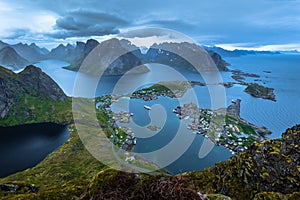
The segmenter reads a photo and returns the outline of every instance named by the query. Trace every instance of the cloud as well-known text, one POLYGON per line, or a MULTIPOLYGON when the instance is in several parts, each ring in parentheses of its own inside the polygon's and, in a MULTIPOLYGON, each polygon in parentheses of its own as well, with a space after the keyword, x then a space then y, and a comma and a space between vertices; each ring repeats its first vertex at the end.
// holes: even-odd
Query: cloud
POLYGON ((30 37, 35 37, 34 33, 47 40, 52 40, 60 42, 65 42, 60 39, 70 39, 79 38, 79 40, 95 36, 103 36, 111 34, 115 34, 126 29, 138 27, 157 27, 173 29, 180 32, 184 33, 200 42, 212 44, 233 43, 245 43, 249 42, 261 45, 293 43, 300 43, 300 1, 284 0, 247 0, 243 1, 229 0, 220 0, 213 2, 206 0, 201 1, 191 0, 179 0, 175 3, 171 0, 160 1, 158 0, 148 0, 144 1, 136 0, 130 0, 126 1, 120 0, 101 1, 97 0, 88 0, 84 1, 80 0, 65 1, 57 0, 48 1, 40 0, 1 0, 0 5, 0 38, 16 36, 16 43, 19 38, 25 37, 29 39, 29 36, 22 36, 27 28, 30 32, 30 37))
POLYGON ((119 33, 119 28, 129 24, 128 22, 121 18, 115 15, 101 12, 90 11, 84 10, 77 10, 68 13, 64 16, 60 18, 56 21, 56 25, 54 27, 55 31, 49 35, 55 38, 60 38, 64 39, 69 37, 88 36, 99 36, 119 33))
POLYGON ((168 28, 180 31, 183 31, 188 29, 190 30, 195 28, 195 25, 186 21, 179 19, 158 19, 156 20, 152 20, 144 22, 142 23, 145 25, 155 26, 162 27, 168 27, 168 28))
POLYGON ((7 31, 8 32, 6 36, 5 34, 3 37, 5 39, 17 39, 21 37, 23 37, 27 35, 29 31, 28 29, 9 29, 11 30, 7 31))

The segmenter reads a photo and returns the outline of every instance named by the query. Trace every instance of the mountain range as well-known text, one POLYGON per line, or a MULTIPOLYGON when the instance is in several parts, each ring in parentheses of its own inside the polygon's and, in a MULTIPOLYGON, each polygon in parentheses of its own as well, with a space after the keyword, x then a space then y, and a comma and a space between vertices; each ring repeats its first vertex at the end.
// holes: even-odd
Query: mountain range
POLYGON ((108 70, 103 74, 110 75, 115 75, 124 73, 133 67, 141 65, 137 72, 146 72, 147 68, 142 64, 151 63, 159 63, 177 67, 183 67, 188 69, 195 70, 194 66, 187 62, 186 58, 202 57, 202 61, 206 57, 206 53, 208 53, 220 71, 227 71, 228 62, 224 61, 223 57, 234 57, 246 55, 263 54, 280 54, 280 51, 265 51, 243 50, 235 50, 231 51, 215 46, 202 46, 202 48, 196 44, 186 43, 188 42, 176 43, 170 43, 166 42, 158 44, 154 44, 148 48, 140 48, 136 46, 129 41, 124 39, 118 40, 120 39, 113 38, 100 43, 96 40, 92 39, 87 40, 87 42, 78 42, 74 45, 69 44, 65 45, 61 44, 54 48, 50 51, 45 48, 38 47, 35 43, 29 44, 31 45, 21 43, 10 45, 1 41, 0 42, 0 65, 13 70, 23 69, 27 64, 32 64, 41 60, 50 59, 62 60, 71 64, 65 67, 66 69, 78 71, 84 60, 96 46, 98 53, 101 53, 96 62, 89 61, 89 64, 93 66, 91 69, 85 69, 89 73, 95 73, 99 67, 111 63, 108 70), (114 51, 119 53, 121 52, 125 54, 115 60, 110 60, 109 57, 114 56, 110 53, 114 51), (202 51, 203 47, 206 51, 202 51))
POLYGON ((0 42, 0 65, 10 69, 15 70, 21 69, 28 65, 39 61, 45 59, 45 56, 50 53, 49 52, 46 48, 42 48, 38 47, 35 43, 29 44, 31 45, 21 43, 10 45, 1 41, 0 42))
POLYGON ((9 46, 4 46, 0 51, 0 65, 1 65, 13 70, 27 66, 30 62, 24 58, 19 55, 13 48, 9 46))
POLYGON ((223 57, 236 57, 246 55, 264 54, 279 54, 282 52, 278 51, 264 51, 246 50, 242 50, 238 49, 232 50, 227 50, 220 47, 212 46, 213 47, 206 46, 204 46, 202 47, 208 51, 211 51, 215 52, 223 57))
MULTIPOLYGON (((21 43, 10 45, 0 41, 0 51, 7 47, 11 48, 10 51, 4 51, 0 56, 0 64, 5 67, 15 70, 23 68, 27 64, 31 64, 46 59, 52 59, 63 60, 71 64, 65 68, 72 70, 77 71, 89 53, 96 47, 101 55, 95 63, 88 63, 91 65, 96 65, 97 68, 86 70, 90 73, 93 73, 98 67, 111 63, 105 74, 112 75, 122 74, 133 67, 140 66, 136 71, 137 73, 144 72, 148 70, 143 64, 154 62, 177 67, 182 67, 195 70, 183 57, 197 57, 199 52, 203 57, 207 57, 206 52, 202 50, 202 48, 195 44, 185 43, 171 43, 153 44, 145 53, 139 48, 127 40, 121 40, 113 38, 100 43, 93 39, 87 40, 87 42, 78 42, 74 45, 69 44, 65 45, 61 44, 50 51, 44 48, 39 47, 33 43, 29 45, 21 43), (112 52, 124 54, 115 60, 110 60, 110 57, 115 57, 112 52), (160 49, 167 49, 170 51, 163 51, 160 49), (179 55, 174 55, 175 51, 179 55), (97 63, 100 59, 101 63, 97 63)), ((228 65, 219 54, 213 51, 208 51, 209 54, 215 62, 219 70, 227 70, 226 66, 228 65)))

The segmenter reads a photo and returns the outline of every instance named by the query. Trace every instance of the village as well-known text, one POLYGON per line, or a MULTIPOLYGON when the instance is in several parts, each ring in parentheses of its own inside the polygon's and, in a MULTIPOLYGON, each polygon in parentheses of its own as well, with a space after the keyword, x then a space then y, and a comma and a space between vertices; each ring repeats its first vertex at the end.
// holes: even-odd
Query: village
POLYGON ((186 128, 193 130, 195 134, 201 134, 205 137, 210 139, 217 145, 222 145, 230 149, 232 153, 239 153, 247 149, 252 143, 256 141, 260 141, 264 140, 264 135, 269 133, 268 131, 262 127, 257 127, 240 118, 239 116, 240 110, 240 104, 241 100, 233 100, 231 105, 226 109, 211 110, 198 108, 196 104, 192 103, 185 104, 182 106, 178 106, 172 111, 178 115, 180 120, 189 120, 190 122, 186 128))
POLYGON ((107 123, 106 126, 101 125, 106 135, 111 141, 114 145, 123 150, 126 151, 124 155, 125 155, 125 162, 131 162, 135 160, 134 156, 132 156, 129 152, 132 150, 133 146, 137 143, 136 138, 133 132, 130 128, 126 127, 119 127, 116 122, 125 123, 129 123, 130 119, 130 117, 134 114, 130 113, 122 112, 116 113, 111 111, 110 107, 112 103, 116 101, 119 97, 120 96, 108 95, 104 95, 106 96, 101 96, 96 98, 95 102, 96 106, 96 112, 101 112, 105 114, 106 118, 102 120, 103 119, 98 119, 100 122, 107 123))

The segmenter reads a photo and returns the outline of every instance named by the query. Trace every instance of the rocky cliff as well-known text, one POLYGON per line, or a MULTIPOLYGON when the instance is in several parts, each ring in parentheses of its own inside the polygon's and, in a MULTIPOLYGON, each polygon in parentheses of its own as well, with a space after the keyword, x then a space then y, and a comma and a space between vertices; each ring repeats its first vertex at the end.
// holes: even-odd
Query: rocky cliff
POLYGON ((23 123, 30 120, 34 120, 44 115, 43 119, 50 119, 50 113, 54 111, 55 106, 66 103, 67 97, 57 84, 46 74, 40 69, 31 65, 26 67, 23 71, 17 74, 3 67, 0 67, 0 120, 0 125, 15 125, 19 123, 23 123), (54 108, 47 111, 46 107, 41 108, 47 104, 49 106, 54 108), (45 113, 41 112, 45 109, 45 113), (46 116, 48 112, 49 116, 46 116))
POLYGON ((140 66, 132 73, 141 73, 149 71, 147 67, 143 66, 141 60, 132 53, 127 50, 129 49, 124 48, 118 39, 111 39, 103 42, 99 44, 96 40, 88 40, 84 47, 82 52, 77 58, 67 69, 78 71, 79 67, 82 72, 93 74, 97 74, 104 73, 104 75, 120 75, 125 73, 135 67, 140 66), (91 53, 92 49, 94 51, 91 53))
POLYGON ((211 56, 217 67, 220 71, 228 71, 227 65, 228 66, 229 64, 225 61, 223 60, 221 56, 217 53, 213 51, 208 51, 209 55, 211 56))
POLYGON ((207 69, 211 65, 209 57, 214 61, 218 69, 222 71, 228 71, 227 67, 228 63, 225 62, 220 55, 212 51, 207 52, 198 45, 185 42, 181 43, 169 43, 153 44, 146 53, 142 52, 139 48, 127 40, 123 39, 121 40, 115 38, 99 43, 94 39, 89 40, 85 43, 77 43, 75 47, 68 45, 67 46, 61 45, 51 51, 47 58, 60 59, 70 62, 70 66, 65 68, 76 71, 83 65, 87 69, 83 70, 93 73, 110 63, 111 63, 107 70, 104 74, 109 75, 114 75, 123 74, 134 67, 141 65, 140 69, 136 72, 148 72, 147 68, 142 66, 143 64, 150 63, 159 63, 171 66, 189 69, 195 71, 195 66, 193 66, 184 58, 188 58, 195 61, 200 69, 207 69), (85 59, 95 47, 93 59, 85 59), (121 56, 115 60, 111 60, 119 54, 121 56))
POLYGON ((66 98, 66 96, 62 90, 54 80, 53 80, 45 73, 39 68, 36 67, 32 65, 29 65, 21 72, 17 74, 17 75, 22 82, 35 90, 41 95, 50 100, 59 101, 64 101, 66 98))
POLYGON ((142 58, 147 60, 149 62, 155 62, 177 67, 189 69, 195 71, 195 67, 201 70, 212 70, 210 60, 208 57, 210 56, 212 60, 220 71, 226 71, 228 70, 226 66, 229 65, 221 57, 220 55, 212 51, 207 52, 198 45, 197 44, 193 44, 186 42, 180 43, 169 43, 153 44, 142 58), (197 66, 192 66, 185 58, 195 61, 197 66))

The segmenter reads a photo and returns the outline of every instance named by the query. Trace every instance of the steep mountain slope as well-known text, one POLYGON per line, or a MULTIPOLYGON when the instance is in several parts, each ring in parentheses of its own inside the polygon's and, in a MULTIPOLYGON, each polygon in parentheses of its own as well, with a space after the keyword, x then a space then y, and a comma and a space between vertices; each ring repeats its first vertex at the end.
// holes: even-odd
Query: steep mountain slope
POLYGON ((210 54, 208 55, 206 51, 196 44, 192 44, 187 42, 180 43, 169 43, 153 44, 147 52, 143 59, 148 59, 148 62, 156 62, 172 66, 184 68, 189 69, 195 71, 195 67, 201 70, 211 70, 209 66, 211 65, 208 56, 211 56, 212 59, 215 63, 218 69, 222 71, 226 71, 228 70, 226 66, 228 65, 221 57, 221 56, 214 52, 207 52, 210 54), (187 58, 196 62, 198 66, 193 66, 184 58, 187 58))
POLYGON ((83 49, 80 55, 67 69, 78 71, 81 66, 80 70, 86 73, 95 74, 103 73, 106 75, 119 75, 123 74, 134 67, 138 67, 132 73, 141 73, 149 71, 144 65, 143 67, 141 60, 132 53, 127 50, 129 49, 124 48, 118 39, 113 39, 107 40, 99 44, 96 40, 88 40, 83 49), (89 58, 87 59, 85 58, 89 55, 89 58), (93 54, 90 54, 93 49, 93 54), (104 69, 105 66, 108 69, 104 69))
POLYGON ((222 71, 228 71, 227 65, 228 66, 229 64, 227 62, 223 60, 221 56, 217 53, 213 51, 207 51, 215 63, 218 69, 222 71))
MULTIPOLYGON (((236 199, 253 199, 257 195, 256 197, 270 197, 267 199, 276 199, 272 195, 278 196, 278 193, 287 194, 298 192, 298 197, 300 197, 300 148, 299 144, 300 138, 300 124, 293 127, 288 129, 287 129, 280 139, 268 140, 261 143, 256 143, 246 151, 233 157, 227 161, 221 162, 212 167, 206 169, 202 172, 196 172, 186 173, 184 176, 188 178, 197 185, 200 191, 225 194, 236 199)), ((296 197, 291 199, 297 199, 296 197)))
POLYGON ((11 46, 16 52, 27 60, 31 62, 31 63, 39 61, 44 59, 46 54, 50 53, 46 49, 38 47, 35 43, 33 43, 29 45, 28 44, 18 43, 19 44, 11 45, 11 46))
POLYGON ((0 50, 7 46, 8 46, 10 45, 1 41, 0 42, 0 50))
POLYGON ((7 46, 0 50, 0 65, 13 70, 21 69, 22 68, 29 64, 29 61, 20 56, 14 49, 9 46, 7 46))
POLYGON ((77 42, 75 47, 70 44, 68 44, 65 46, 62 44, 51 50, 51 51, 47 56, 48 59, 52 59, 63 60, 70 63, 74 62, 76 59, 76 58, 80 57, 85 45, 85 43, 81 42, 77 42))
POLYGON ((26 67, 23 71, 17 74, 5 68, 0 67, 0 118, 0 125, 13 125, 38 121, 41 122, 61 121, 63 122, 70 121, 69 112, 63 113, 66 109, 70 109, 70 100, 52 79, 38 68, 31 65, 26 67))
MULTIPOLYGON (((97 47, 97 54, 92 62, 91 58, 87 63, 91 66, 85 65, 86 69, 85 71, 90 71, 94 72, 96 68, 101 68, 101 66, 105 66, 109 63, 112 63, 109 68, 104 74, 113 75, 122 74, 131 68, 140 65, 148 63, 159 63, 177 67, 195 70, 195 68, 183 58, 188 58, 196 61, 197 67, 208 70, 210 63, 208 56, 210 56, 215 63, 218 69, 226 72, 228 63, 223 60, 220 55, 210 50, 209 54, 199 46, 195 44, 191 44, 186 42, 182 43, 169 43, 155 44, 151 46, 147 53, 143 54, 140 49, 127 40, 123 39, 119 40, 115 38, 103 42, 99 44, 96 40, 88 40, 81 51, 74 53, 74 47, 72 48, 61 45, 51 51, 49 55, 53 55, 53 58, 62 59, 61 57, 65 60, 71 62, 71 65, 66 68, 77 71, 83 62, 93 48, 97 47), (126 54, 114 61, 110 59, 118 54, 126 54), (57 54, 62 57, 54 56, 56 51, 61 53, 57 54), (92 68, 94 69, 87 69, 92 68)), ((140 72, 147 71, 145 68, 140 72)), ((78 49, 78 43, 75 48, 78 49)))

